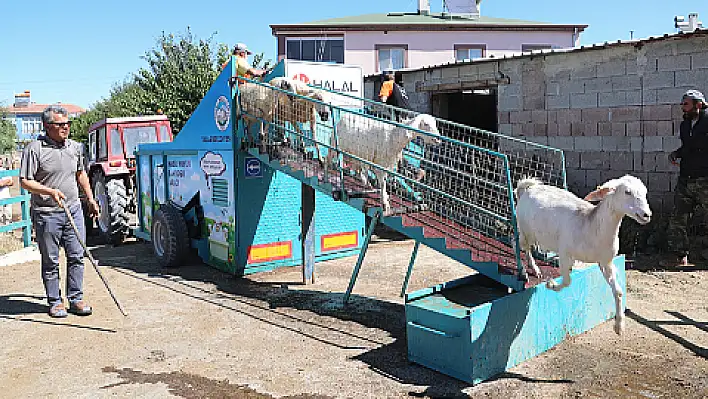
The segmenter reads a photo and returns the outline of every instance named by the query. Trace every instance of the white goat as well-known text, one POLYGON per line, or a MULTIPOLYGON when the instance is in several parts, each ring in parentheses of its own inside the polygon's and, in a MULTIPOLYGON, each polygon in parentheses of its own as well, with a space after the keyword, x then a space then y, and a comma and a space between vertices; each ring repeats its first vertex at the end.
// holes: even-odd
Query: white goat
MULTIPOLYGON (((338 143, 335 143, 333 134, 331 138, 331 147, 338 146, 340 151, 353 155, 390 170, 394 170, 402 156, 404 148, 419 134, 411 129, 372 119, 362 115, 351 113, 345 113, 336 126, 338 143)), ((421 135, 426 144, 436 145, 441 142, 435 119, 431 116, 426 114, 420 114, 405 124, 413 128, 431 133, 434 135, 421 135)), ((383 170, 376 168, 371 169, 380 185, 382 201, 385 213, 390 210, 390 201, 386 185, 387 173, 383 170)), ((368 167, 352 159, 347 161, 353 169, 358 170, 361 179, 364 184, 369 184, 365 174, 368 167)), ((332 159, 336 154, 334 150, 329 150, 326 163, 327 168, 331 163, 332 159)))
POLYGON ((601 270, 613 293, 616 310, 614 330, 620 335, 624 327, 624 315, 622 311, 622 290, 616 278, 616 268, 612 262, 619 249, 619 240, 618 235, 621 222, 625 214, 641 224, 649 223, 652 213, 646 199, 647 189, 639 179, 633 176, 627 175, 620 178, 608 181, 586 196, 584 200, 565 190, 544 184, 535 179, 523 179, 517 184, 516 195, 518 199, 517 214, 520 248, 526 251, 530 264, 537 275, 541 274, 531 254, 532 245, 537 245, 543 249, 556 252, 559 257, 562 280, 560 285, 551 279, 547 283, 548 288, 558 291, 570 285, 571 281, 570 272, 575 262, 598 263, 601 270), (601 201, 597 206, 586 201, 601 201))
MULTIPOLYGON (((290 122, 295 130, 300 134, 305 136, 298 123, 309 123, 314 136, 316 128, 318 114, 326 122, 329 118, 329 109, 325 105, 317 103, 298 97, 289 95, 278 90, 271 89, 266 86, 245 82, 239 86, 245 113, 244 120, 247 130, 250 131, 251 125, 257 121, 257 116, 271 124, 276 118, 281 123, 290 122)), ((299 81, 283 77, 278 77, 269 81, 268 85, 319 101, 325 101, 325 96, 323 92, 312 88, 299 81)), ((264 139, 263 123, 260 123, 260 137, 264 139)), ((315 145, 317 152, 317 158, 321 159, 319 147, 315 145)))

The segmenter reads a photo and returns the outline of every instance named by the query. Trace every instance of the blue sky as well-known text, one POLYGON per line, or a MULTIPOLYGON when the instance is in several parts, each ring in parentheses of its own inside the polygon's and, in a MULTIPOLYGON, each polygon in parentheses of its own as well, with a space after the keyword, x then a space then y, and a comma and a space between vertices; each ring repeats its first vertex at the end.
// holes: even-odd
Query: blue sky
MULTIPOLYGON (((152 48, 161 32, 182 33, 188 25, 197 37, 205 38, 213 34, 215 42, 222 42, 232 45, 238 41, 246 42, 254 52, 264 52, 267 58, 275 59, 275 38, 271 36, 270 24, 305 22, 328 18, 394 11, 416 11, 417 0, 300 0, 222 1, 216 2, 175 0, 167 2, 125 0, 108 2, 68 0, 45 5, 38 2, 5 0, 0 3, 2 18, 0 29, 0 104, 10 105, 15 91, 32 90, 32 100, 39 103, 65 102, 86 107, 107 96, 112 85, 125 79, 144 64, 140 56, 152 48)), ((630 30, 634 30, 634 38, 640 38, 676 32, 673 25, 673 16, 697 12, 708 27, 708 1, 674 2, 663 0, 626 1, 602 0, 579 2, 564 0, 482 0, 482 15, 494 17, 533 20, 546 22, 588 24, 589 28, 581 35, 582 45, 629 38, 630 30)), ((442 0, 430 0, 432 11, 439 12, 442 8, 442 0)))

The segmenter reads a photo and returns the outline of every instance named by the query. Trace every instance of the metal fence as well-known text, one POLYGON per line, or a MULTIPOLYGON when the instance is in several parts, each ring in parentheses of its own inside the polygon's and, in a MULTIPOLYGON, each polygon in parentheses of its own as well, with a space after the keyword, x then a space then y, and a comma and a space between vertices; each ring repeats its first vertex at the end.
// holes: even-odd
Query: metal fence
MULTIPOLYGON (((4 199, 0 199, 0 208, 4 208, 6 206, 11 206, 16 203, 21 203, 21 220, 0 225, 0 233, 10 232, 17 229, 23 229, 23 243, 26 248, 31 245, 31 224, 29 212, 29 206, 30 196, 23 187, 20 190, 20 195, 4 199)), ((19 169, 12 170, 0 171, 0 178, 19 176, 19 169)), ((4 209, 0 209, 0 211, 4 211, 4 209)))
POLYGON ((521 270, 522 264, 518 251, 513 188, 521 177, 536 177, 549 184, 565 187, 564 161, 562 151, 548 147, 367 100, 361 99, 362 108, 351 109, 333 105, 342 94, 310 87, 297 93, 261 83, 243 79, 239 87, 240 96, 239 112, 250 127, 246 140, 305 178, 316 179, 319 186, 328 187, 343 198, 362 197, 370 207, 382 207, 387 215, 401 215, 409 225, 424 227, 427 236, 447 238, 449 247, 470 250, 475 261, 493 261, 508 269, 521 270))

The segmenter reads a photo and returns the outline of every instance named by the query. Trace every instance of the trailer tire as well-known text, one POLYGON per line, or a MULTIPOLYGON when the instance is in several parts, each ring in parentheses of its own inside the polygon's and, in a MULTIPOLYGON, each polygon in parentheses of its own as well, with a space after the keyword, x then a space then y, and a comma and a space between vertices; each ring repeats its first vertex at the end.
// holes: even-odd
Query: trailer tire
POLYGON ((186 223, 182 214, 178 209, 171 205, 165 204, 160 207, 155 214, 152 222, 151 235, 153 250, 161 267, 168 268, 180 266, 189 254, 189 240, 186 223))
POLYGON ((101 172, 96 172, 94 180, 94 191, 101 212, 97 224, 101 234, 109 244, 118 245, 123 243, 129 232, 129 217, 128 210, 129 198, 123 178, 114 178, 107 181, 105 176, 101 172))

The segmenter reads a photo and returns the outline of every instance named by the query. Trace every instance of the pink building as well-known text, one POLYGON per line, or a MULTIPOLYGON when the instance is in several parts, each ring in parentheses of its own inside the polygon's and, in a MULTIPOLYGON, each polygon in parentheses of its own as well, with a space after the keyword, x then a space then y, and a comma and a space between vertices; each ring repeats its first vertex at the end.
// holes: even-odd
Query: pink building
POLYGON ((298 24, 271 24, 272 33, 277 39, 278 61, 284 58, 313 61, 328 61, 362 66, 365 76, 388 70, 422 67, 486 57, 497 57, 516 54, 529 50, 566 48, 578 46, 580 34, 588 25, 556 24, 481 16, 479 12, 479 0, 450 0, 446 2, 449 12, 431 14, 429 0, 418 0, 418 12, 409 13, 397 12, 337 18, 298 24))

